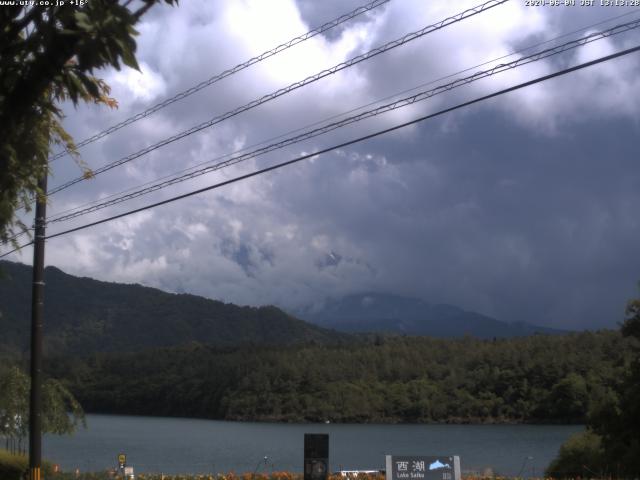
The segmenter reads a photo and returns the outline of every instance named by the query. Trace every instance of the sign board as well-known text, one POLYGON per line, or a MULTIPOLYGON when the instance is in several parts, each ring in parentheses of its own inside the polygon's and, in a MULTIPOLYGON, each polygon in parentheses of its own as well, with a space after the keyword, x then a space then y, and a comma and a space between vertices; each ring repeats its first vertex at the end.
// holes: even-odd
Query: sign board
POLYGON ((386 480, 461 480, 460 460, 459 456, 404 456, 386 455, 386 480))
POLYGON ((134 468, 132 467, 125 467, 124 470, 124 474, 127 478, 128 477, 134 476, 134 468))
POLYGON ((118 463, 120 466, 124 466, 126 463, 126 454, 122 453, 119 453, 117 459, 118 457, 118 463))
POLYGON ((329 434, 304 434, 304 480, 327 480, 329 469, 329 434))

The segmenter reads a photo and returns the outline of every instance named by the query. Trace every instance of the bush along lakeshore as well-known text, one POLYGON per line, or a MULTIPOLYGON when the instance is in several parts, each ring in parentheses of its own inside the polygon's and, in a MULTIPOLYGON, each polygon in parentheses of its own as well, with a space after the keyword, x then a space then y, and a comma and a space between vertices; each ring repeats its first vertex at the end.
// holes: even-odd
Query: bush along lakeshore
MULTIPOLYGON (((0 449, 0 480, 24 480, 28 467, 28 458, 26 455, 19 453, 13 453, 7 450, 0 449)), ((49 462, 44 462, 42 466, 45 478, 50 478, 54 473, 54 466, 49 462)))
POLYGON ((587 431, 570 438, 561 448, 558 456, 547 469, 547 475, 554 477, 563 477, 640 478, 640 298, 629 302, 626 311, 627 315, 620 332, 630 343, 631 356, 627 361, 619 379, 589 409, 587 417, 587 431))

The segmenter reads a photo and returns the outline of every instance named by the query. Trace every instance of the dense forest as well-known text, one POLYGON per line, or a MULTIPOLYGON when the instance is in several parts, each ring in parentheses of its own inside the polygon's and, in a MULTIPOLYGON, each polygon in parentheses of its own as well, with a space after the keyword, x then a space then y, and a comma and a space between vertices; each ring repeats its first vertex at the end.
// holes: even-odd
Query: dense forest
POLYGON ((48 373, 63 380, 88 412, 120 413, 270 421, 397 422, 584 422, 587 412, 614 393, 631 359, 630 343, 617 332, 602 331, 558 336, 536 336, 491 341, 468 338, 450 340, 410 337, 384 337, 347 346, 312 346, 220 349, 199 344, 149 350, 134 354, 96 354, 82 359, 66 357, 48 360, 48 373))

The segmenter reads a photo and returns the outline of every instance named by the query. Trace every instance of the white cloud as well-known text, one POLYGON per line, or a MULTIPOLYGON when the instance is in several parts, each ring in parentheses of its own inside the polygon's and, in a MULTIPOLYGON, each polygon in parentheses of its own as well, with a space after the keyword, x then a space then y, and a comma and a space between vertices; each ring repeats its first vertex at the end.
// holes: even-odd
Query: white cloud
POLYGON ((111 95, 115 98, 120 99, 123 104, 136 103, 140 104, 149 103, 154 101, 167 93, 167 86, 162 76, 145 62, 139 62, 140 71, 128 68, 117 71, 112 70, 106 75, 105 80, 112 89, 111 95))

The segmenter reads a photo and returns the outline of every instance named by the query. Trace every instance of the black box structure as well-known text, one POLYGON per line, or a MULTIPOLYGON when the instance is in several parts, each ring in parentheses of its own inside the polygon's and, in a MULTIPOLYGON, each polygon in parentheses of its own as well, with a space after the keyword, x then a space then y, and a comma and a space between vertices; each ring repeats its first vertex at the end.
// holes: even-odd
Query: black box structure
POLYGON ((304 480, 327 480, 329 472, 329 434, 304 434, 304 480))

